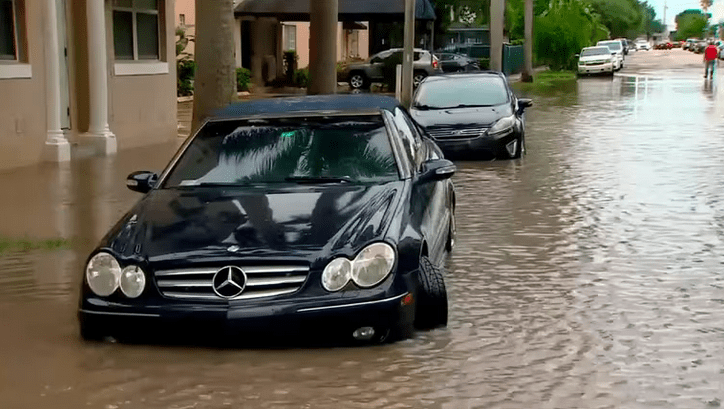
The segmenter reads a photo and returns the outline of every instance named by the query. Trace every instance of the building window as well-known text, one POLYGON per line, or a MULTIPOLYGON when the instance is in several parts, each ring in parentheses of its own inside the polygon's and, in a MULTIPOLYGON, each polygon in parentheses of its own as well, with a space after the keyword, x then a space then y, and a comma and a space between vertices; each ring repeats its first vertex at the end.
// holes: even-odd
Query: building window
POLYGON ((113 0, 113 23, 115 56, 117 60, 160 60, 160 36, 159 0, 113 0))
POLYGON ((180 14, 179 17, 180 25, 185 26, 186 22, 185 21, 185 14, 180 14))
POLYGON ((0 0, 0 60, 20 60, 18 50, 19 40, 19 31, 18 6, 15 0, 0 0))
POLYGON ((296 25, 283 25, 284 51, 296 51, 296 33, 297 35, 296 29, 296 25))

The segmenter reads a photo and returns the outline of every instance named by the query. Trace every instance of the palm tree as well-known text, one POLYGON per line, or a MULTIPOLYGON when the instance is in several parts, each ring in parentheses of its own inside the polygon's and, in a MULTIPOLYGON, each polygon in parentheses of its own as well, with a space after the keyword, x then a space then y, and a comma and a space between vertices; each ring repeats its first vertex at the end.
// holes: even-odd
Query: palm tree
POLYGON ((195 57, 197 66, 194 84, 194 97, 192 127, 192 134, 204 120, 216 110, 237 99, 236 91, 233 29, 234 30, 233 0, 196 0, 196 42, 195 57))

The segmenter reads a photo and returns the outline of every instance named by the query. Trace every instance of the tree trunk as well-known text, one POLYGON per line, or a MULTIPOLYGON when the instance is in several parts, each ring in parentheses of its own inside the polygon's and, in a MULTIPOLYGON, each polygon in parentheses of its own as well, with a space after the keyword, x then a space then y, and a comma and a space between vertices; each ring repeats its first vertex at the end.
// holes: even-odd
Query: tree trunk
POLYGON ((234 42, 233 31, 234 27, 233 0, 195 0, 196 15, 195 60, 197 64, 194 83, 194 95, 192 129, 192 135, 203 122, 207 118, 216 110, 221 108, 236 100, 236 69, 234 57, 234 42))
POLYGON ((534 4, 533 0, 525 0, 524 27, 525 42, 524 45, 524 67, 521 78, 523 82, 533 82, 533 66, 532 62, 533 54, 533 21, 534 17, 533 12, 534 4))

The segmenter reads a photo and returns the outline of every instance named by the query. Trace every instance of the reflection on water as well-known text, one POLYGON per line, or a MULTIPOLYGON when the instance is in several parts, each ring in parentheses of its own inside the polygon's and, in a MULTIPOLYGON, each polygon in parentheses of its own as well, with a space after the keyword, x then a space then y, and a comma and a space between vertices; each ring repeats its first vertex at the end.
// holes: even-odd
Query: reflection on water
POLYGON ((216 408, 224 406, 270 408, 330 407, 537 408, 642 407, 693 408, 719 406, 723 397, 724 278, 720 273, 724 259, 724 190, 722 93, 716 82, 706 86, 697 78, 618 77, 582 79, 563 92, 534 97, 537 105, 528 113, 528 155, 518 162, 461 162, 455 182, 458 189, 458 247, 446 266, 452 316, 447 329, 418 333, 414 339, 381 347, 298 350, 228 350, 108 344, 82 344, 78 339, 75 315, 78 282, 87 253, 105 232, 139 197, 124 188, 125 175, 136 169, 161 170, 176 145, 124 152, 114 159, 91 159, 72 163, 66 168, 43 167, 0 175, 1 189, 15 193, 0 197, 0 234, 13 237, 67 238, 74 244, 65 251, 0 254, 0 408, 98 407, 103 408, 216 408))

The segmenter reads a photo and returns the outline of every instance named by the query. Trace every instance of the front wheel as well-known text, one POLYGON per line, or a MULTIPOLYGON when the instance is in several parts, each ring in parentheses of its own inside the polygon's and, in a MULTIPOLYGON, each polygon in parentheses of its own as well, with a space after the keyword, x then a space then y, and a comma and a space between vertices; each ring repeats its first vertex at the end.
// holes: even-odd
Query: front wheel
POLYGON ((427 256, 420 257, 420 263, 418 271, 419 287, 417 298, 417 306, 415 316, 415 327, 419 329, 430 329, 447 325, 448 317, 448 309, 447 294, 443 274, 443 269, 438 267, 434 266, 427 256))

